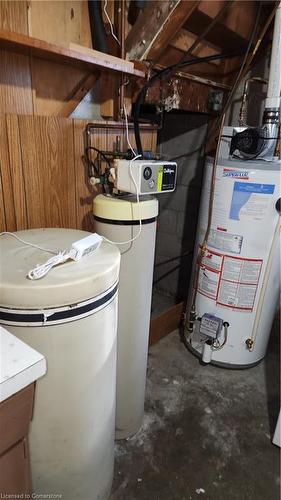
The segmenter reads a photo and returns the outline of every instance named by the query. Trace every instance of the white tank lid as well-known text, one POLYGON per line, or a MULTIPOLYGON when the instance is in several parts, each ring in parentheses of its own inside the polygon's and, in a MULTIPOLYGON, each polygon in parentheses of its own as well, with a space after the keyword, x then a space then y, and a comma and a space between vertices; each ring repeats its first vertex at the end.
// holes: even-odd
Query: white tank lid
POLYGON ((104 219, 120 221, 139 220, 141 215, 141 220, 146 220, 156 218, 158 215, 158 201, 155 197, 149 196, 141 197, 139 205, 135 196, 131 195, 119 197, 100 195, 95 197, 93 204, 93 210, 94 216, 104 219))
MULTIPOLYGON (((103 242, 97 251, 90 256, 83 258, 79 262, 69 261, 52 269, 46 276, 38 280, 31 280, 26 277, 27 273, 38 264, 42 264, 50 258, 51 254, 26 245, 20 242, 10 235, 2 235, 0 239, 0 256, 1 260, 0 273, 0 306, 22 309, 30 309, 54 307, 75 304, 95 297, 104 292, 117 282, 119 274, 120 253, 116 246, 103 242)), ((50 249, 59 250, 68 249, 72 243, 90 234, 84 231, 53 228, 51 229, 36 229, 21 231, 14 233, 24 240, 50 249)))

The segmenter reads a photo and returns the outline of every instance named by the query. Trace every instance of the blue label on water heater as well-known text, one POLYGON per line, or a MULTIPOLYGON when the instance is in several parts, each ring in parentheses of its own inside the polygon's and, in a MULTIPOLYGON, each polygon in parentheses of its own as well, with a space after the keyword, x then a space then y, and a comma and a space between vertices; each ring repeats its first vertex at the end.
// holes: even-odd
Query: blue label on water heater
POLYGON ((242 182, 235 182, 233 192, 231 205, 229 218, 235 220, 239 220, 239 213, 242 207, 245 206, 250 199, 253 194, 262 195, 271 195, 274 193, 275 185, 271 184, 246 183, 242 182))

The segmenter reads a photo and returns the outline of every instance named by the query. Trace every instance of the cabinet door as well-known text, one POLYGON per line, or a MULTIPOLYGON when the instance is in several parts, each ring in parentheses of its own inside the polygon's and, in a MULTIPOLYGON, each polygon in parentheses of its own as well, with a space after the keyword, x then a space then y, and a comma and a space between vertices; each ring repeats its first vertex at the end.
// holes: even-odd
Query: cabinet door
POLYGON ((32 417, 35 384, 33 383, 23 389, 1 403, 0 404, 0 456, 7 450, 11 448, 14 444, 25 438, 28 434, 29 424, 32 417))
POLYGON ((28 443, 26 439, 23 439, 2 455, 0 457, 0 495, 14 494, 31 494, 30 466, 29 461, 28 443))

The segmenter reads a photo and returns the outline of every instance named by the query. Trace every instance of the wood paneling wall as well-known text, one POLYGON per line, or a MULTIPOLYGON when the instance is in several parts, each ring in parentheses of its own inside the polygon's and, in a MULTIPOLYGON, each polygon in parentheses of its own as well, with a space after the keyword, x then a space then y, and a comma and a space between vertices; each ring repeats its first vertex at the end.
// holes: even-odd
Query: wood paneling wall
MULTIPOLYGON (((94 86, 96 75, 89 72, 58 63, 47 61, 2 50, 0 56, 0 230, 13 231, 26 228, 45 227, 66 227, 92 230, 91 204, 95 193, 89 185, 82 159, 84 151, 84 131, 87 120, 74 120, 62 117, 69 116, 87 89, 94 86)), ((0 28, 36 37, 65 46, 75 43, 91 48, 91 38, 88 14, 88 6, 86 0, 64 1, 52 1, 22 0, 16 1, 0 0, 0 28)), ((124 125, 120 123, 120 129, 112 129, 109 122, 109 129, 95 129, 94 144, 100 149, 112 149, 118 135, 122 137, 121 146, 127 148, 124 137, 124 125)), ((143 134, 143 144, 146 149, 156 150, 156 131, 146 130, 143 134)), ((133 135, 130 131, 130 138, 133 143, 133 135)))
MULTIPOLYGON (((82 87, 85 95, 89 89, 93 87, 95 80, 88 80, 89 72, 66 65, 1 50, 0 55, 0 114, 8 113, 50 115, 65 116, 65 103, 77 93, 77 88, 82 87)), ((70 43, 76 43, 92 48, 87 2, 82 0, 78 1, 54 1, 20 0, 14 1, 0 0, 0 28, 36 37, 49 42, 68 47, 70 43)), ((70 114, 83 96, 79 94, 76 100, 69 109, 70 114)))
MULTIPOLYGON (((13 231, 27 228, 46 227, 63 227, 93 230, 91 211, 92 205, 92 200, 96 193, 89 185, 82 158, 84 151, 84 131, 87 121, 67 118, 30 116, 26 115, 8 115, 0 117, 0 211, 0 231, 13 231)), ((126 147, 124 127, 121 123, 119 129, 109 127, 112 122, 108 122, 108 128, 95 129, 93 140, 96 147, 103 149, 112 149, 117 135, 121 137, 121 147, 126 147)), ((142 133, 143 146, 147 149, 155 151, 157 132, 145 129, 142 133)))

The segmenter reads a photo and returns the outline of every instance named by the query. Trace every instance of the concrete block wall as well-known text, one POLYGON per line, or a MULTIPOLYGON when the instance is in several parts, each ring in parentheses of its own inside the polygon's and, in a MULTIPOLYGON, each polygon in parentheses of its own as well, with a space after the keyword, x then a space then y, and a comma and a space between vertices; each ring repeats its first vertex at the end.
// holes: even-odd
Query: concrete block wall
POLYGON ((159 195, 160 209, 159 224, 157 233, 154 281, 154 288, 163 293, 172 296, 177 302, 185 298, 188 289, 196 229, 201 188, 204 158, 204 150, 208 117, 201 114, 171 112, 166 114, 163 128, 159 135, 159 151, 166 159, 177 161, 178 167, 177 190, 173 193, 159 195))

